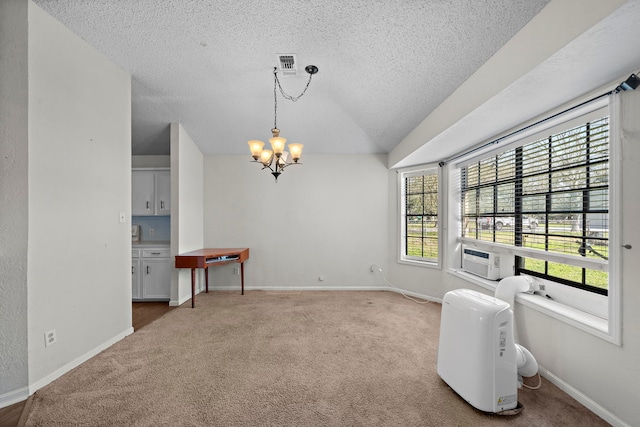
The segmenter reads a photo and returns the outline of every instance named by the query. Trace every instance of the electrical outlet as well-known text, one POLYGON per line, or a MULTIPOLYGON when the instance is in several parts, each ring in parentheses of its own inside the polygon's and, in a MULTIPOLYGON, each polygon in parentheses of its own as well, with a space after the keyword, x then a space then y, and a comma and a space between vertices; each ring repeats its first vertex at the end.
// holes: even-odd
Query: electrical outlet
POLYGON ((53 330, 46 332, 45 333, 45 347, 47 347, 55 343, 57 339, 56 335, 56 331, 54 328, 53 330))
POLYGON ((239 275, 240 273, 240 267, 235 267, 234 270, 234 275, 239 275))
POLYGON ((152 236, 155 234, 155 230, 153 228, 149 228, 149 235, 152 236))

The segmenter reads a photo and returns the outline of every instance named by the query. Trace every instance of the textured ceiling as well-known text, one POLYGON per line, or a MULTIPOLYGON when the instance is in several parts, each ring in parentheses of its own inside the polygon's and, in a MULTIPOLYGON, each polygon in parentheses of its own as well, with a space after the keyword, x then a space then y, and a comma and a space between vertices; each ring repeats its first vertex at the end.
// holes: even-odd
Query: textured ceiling
MULTIPOLYGON (((636 46, 636 41, 640 39, 640 0, 629 0, 612 6, 614 11, 606 16, 512 83, 503 85, 503 89, 472 112, 459 119, 455 124, 424 143, 416 150, 391 166, 400 167, 437 161, 447 161, 457 156, 460 152, 494 139, 501 132, 507 133, 520 127, 524 123, 549 112, 570 101, 603 94, 628 77, 630 73, 640 74, 640 50, 636 46)), ((545 21, 544 30, 554 35, 551 23, 545 21)), ((569 13, 576 17, 579 12, 569 6, 569 13)), ((525 49, 525 54, 531 53, 525 49)))
POLYGON ((296 53, 301 71, 297 77, 281 77, 282 87, 293 96, 301 92, 308 78, 302 67, 312 63, 319 68, 305 96, 295 103, 280 98, 278 104, 278 126, 289 141, 305 143, 305 153, 387 153, 397 145, 444 100, 547 4, 548 0, 328 0, 319 1, 194 0, 33 0, 42 8, 132 75, 133 154, 169 154, 169 122, 181 122, 193 140, 205 154, 248 154, 247 139, 269 139, 273 120, 273 73, 277 53, 296 53))

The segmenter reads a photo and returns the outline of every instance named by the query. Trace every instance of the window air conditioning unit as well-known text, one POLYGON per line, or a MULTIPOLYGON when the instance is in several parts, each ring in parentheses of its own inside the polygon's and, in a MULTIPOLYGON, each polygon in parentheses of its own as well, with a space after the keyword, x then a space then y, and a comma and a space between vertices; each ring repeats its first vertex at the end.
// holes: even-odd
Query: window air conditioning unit
POLYGON ((514 274, 513 264, 514 256, 503 254, 463 246, 462 261, 462 267, 464 271, 474 274, 486 279, 493 280, 497 280, 514 274))

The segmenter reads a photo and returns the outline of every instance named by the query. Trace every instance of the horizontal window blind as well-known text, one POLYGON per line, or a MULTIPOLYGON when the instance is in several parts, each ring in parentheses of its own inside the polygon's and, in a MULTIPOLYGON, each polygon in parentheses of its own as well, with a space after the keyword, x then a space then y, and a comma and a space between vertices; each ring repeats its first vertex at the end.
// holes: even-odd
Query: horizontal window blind
POLYGON ((522 271, 557 278, 567 283, 599 292, 607 287, 607 277, 601 264, 608 259, 609 221, 609 121, 606 109, 601 109, 554 126, 553 133, 536 134, 537 139, 527 138, 523 144, 512 143, 505 151, 493 151, 484 157, 465 162, 461 170, 463 238, 497 244, 526 248, 527 257, 520 258, 518 266, 522 271), (551 262, 547 253, 566 256, 563 262, 551 262), (580 257, 580 262, 571 262, 574 257, 580 257), (593 269, 585 268, 591 261, 593 269))
POLYGON ((532 125, 511 133, 507 136, 496 139, 489 142, 485 142, 475 149, 469 151, 468 153, 459 155, 454 158, 456 160, 455 167, 460 168, 476 162, 492 155, 501 153, 512 149, 563 131, 570 128, 595 120, 608 115, 608 97, 598 97, 596 99, 548 119, 541 120, 537 125, 532 125))

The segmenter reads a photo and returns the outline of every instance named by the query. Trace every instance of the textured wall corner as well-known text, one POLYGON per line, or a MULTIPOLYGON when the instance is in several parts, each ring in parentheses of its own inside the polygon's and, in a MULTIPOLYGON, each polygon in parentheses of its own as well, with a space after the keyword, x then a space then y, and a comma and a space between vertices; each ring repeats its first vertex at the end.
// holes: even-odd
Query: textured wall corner
POLYGON ((14 403, 11 396, 18 390, 25 388, 28 383, 27 256, 28 220, 28 72, 27 37, 28 25, 27 18, 28 2, 23 0, 0 1, 0 99, 0 183, 0 272, 0 353, 0 407, 14 403))

